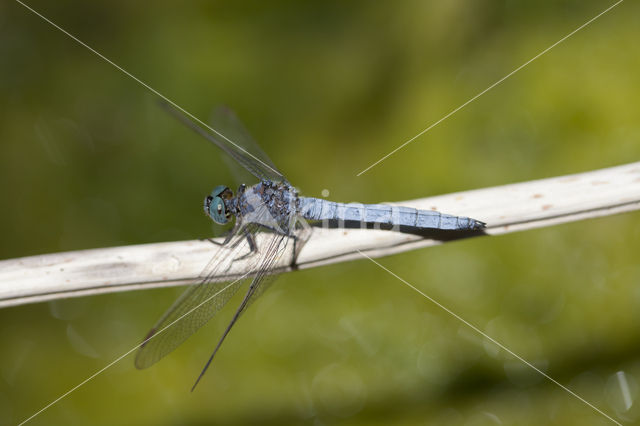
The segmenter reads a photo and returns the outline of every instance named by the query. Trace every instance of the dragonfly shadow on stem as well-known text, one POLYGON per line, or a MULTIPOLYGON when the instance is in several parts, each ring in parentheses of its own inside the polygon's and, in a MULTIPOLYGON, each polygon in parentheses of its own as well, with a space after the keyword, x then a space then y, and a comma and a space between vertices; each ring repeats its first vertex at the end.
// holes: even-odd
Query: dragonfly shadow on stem
POLYGON ((415 227, 404 225, 396 226, 384 224, 372 223, 363 223, 359 221, 346 221, 330 220, 323 223, 316 223, 311 226, 315 228, 322 227, 330 229, 359 229, 382 230, 393 232, 397 232, 419 236, 427 239, 431 239, 444 242, 480 236, 484 236, 488 235, 484 229, 468 230, 447 230, 415 227))

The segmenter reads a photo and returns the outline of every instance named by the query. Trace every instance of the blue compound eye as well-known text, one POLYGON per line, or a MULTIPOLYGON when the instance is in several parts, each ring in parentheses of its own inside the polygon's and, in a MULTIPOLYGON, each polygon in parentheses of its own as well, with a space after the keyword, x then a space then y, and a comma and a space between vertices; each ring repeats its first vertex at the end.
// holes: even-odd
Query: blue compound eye
POLYGON ((229 188, 223 185, 219 185, 212 191, 210 195, 205 198, 204 203, 204 209, 207 215, 218 224, 225 224, 228 222, 229 218, 224 199, 231 199, 233 195, 229 188))
POLYGON ((223 199, 220 197, 213 197, 209 196, 205 201, 205 210, 208 215, 218 224, 226 224, 228 221, 226 210, 223 199))

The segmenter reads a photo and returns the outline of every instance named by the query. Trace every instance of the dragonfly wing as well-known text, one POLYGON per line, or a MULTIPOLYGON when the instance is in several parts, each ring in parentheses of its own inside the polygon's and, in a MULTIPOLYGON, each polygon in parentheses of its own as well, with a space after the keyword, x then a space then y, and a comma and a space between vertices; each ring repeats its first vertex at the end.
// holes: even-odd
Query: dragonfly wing
POLYGON ((263 152, 258 148, 255 153, 249 150, 256 149, 257 145, 235 115, 228 110, 224 113, 216 113, 217 124, 225 129, 219 131, 211 128, 205 128, 177 109, 167 103, 160 103, 165 109, 185 125, 208 140, 223 151, 259 179, 280 182, 287 181, 263 152))
POLYGON ((192 388, 193 391, 207 370, 224 340, 240 316, 268 287, 274 280, 277 275, 273 273, 273 268, 276 261, 285 253, 290 237, 280 234, 271 234, 273 235, 262 249, 265 254, 261 259, 257 274, 254 277, 242 301, 213 351, 210 357, 201 371, 192 388))
MULTIPOLYGON (((235 112, 227 107, 223 106, 216 107, 210 117, 209 123, 214 128, 251 154, 261 162, 257 162, 254 158, 247 159, 255 161, 254 168, 262 167, 262 174, 270 180, 278 182, 286 181, 282 174, 267 155, 253 138, 242 122, 238 118, 235 112)), ((248 170, 243 167, 239 167, 239 163, 226 155, 227 163, 233 163, 230 168, 239 183, 246 183, 251 182, 247 175, 248 170), (238 172, 244 172, 244 174, 238 172)))
POLYGON ((143 369, 149 367, 171 352, 213 317, 233 296, 244 282, 250 277, 251 273, 237 276, 230 282, 214 282, 215 276, 227 272, 234 259, 250 251, 250 247, 242 235, 238 235, 233 239, 214 256, 202 273, 200 282, 189 287, 185 291, 156 323, 145 338, 136 356, 135 362, 136 368, 143 369))
MULTIPOLYGON (((157 322, 145 338, 136 355, 135 364, 137 368, 142 369, 149 367, 171 352, 203 326, 223 308, 247 279, 253 278, 243 301, 220 341, 220 344, 242 312, 266 289, 267 284, 275 278, 272 269, 275 262, 286 250, 290 237, 276 233, 268 234, 269 238, 262 240, 263 246, 258 247, 258 253, 248 256, 248 272, 242 275, 237 275, 232 281, 214 282, 216 276, 227 272, 234 260, 250 252, 251 248, 243 232, 235 236, 229 243, 229 249, 220 249, 201 274, 202 280, 186 290, 157 322)), ((245 232, 255 233, 260 226, 254 224, 246 224, 245 232)))

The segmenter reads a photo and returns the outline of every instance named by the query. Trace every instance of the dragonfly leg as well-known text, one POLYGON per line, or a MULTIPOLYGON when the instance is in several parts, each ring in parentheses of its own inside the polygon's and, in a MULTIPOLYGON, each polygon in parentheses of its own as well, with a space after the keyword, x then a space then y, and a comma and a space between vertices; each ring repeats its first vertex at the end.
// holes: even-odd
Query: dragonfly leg
POLYGON ((216 241, 212 238, 207 238, 207 240, 215 245, 220 246, 225 246, 231 241, 235 234, 235 233, 236 232, 232 231, 224 238, 226 239, 222 242, 218 242, 216 241))
MULTIPOLYGON (((247 240, 249 245, 250 251, 246 254, 238 257, 234 259, 229 264, 225 271, 228 271, 231 267, 234 261, 243 259, 248 257, 253 254, 257 253, 257 245, 254 236, 249 232, 246 229, 243 225, 239 220, 234 227, 229 233, 226 237, 224 241, 220 243, 210 238, 206 239, 216 245, 221 247, 226 246, 239 234, 242 233, 247 240)), ((242 238, 237 238, 230 247, 232 249, 238 246, 243 240, 242 238)))
POLYGON ((245 254, 234 259, 234 261, 242 260, 254 255, 258 253, 257 243, 253 234, 245 230, 244 234, 249 246, 249 250, 250 251, 245 254))
POLYGON ((212 238, 207 238, 208 241, 213 244, 219 246, 223 246, 227 244, 230 240, 229 236, 227 236, 223 242, 218 242, 216 241, 212 238))
POLYGON ((297 259, 302 249, 311 236, 312 230, 311 226, 303 219, 297 217, 294 227, 299 224, 302 229, 297 235, 293 235, 293 252, 291 261, 290 266, 293 269, 297 269, 297 259))
MULTIPOLYGON (((233 228, 226 236, 223 242, 220 242, 222 243, 216 241, 212 238, 207 238, 207 240, 215 245, 220 246, 225 246, 239 233, 242 228, 242 224, 239 220, 233 228)), ((235 248, 235 245, 231 246, 235 248)))

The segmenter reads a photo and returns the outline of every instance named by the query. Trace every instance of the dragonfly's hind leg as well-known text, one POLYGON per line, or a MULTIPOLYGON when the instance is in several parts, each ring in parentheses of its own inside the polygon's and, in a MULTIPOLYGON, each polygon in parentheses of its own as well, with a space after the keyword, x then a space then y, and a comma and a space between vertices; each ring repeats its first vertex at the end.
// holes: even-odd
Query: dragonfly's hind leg
POLYGON ((291 261, 290 266, 293 270, 298 269, 297 260, 300 253, 302 249, 311 236, 312 230, 311 226, 302 218, 297 218, 294 227, 299 224, 301 228, 297 235, 292 235, 293 241, 293 252, 291 261))

